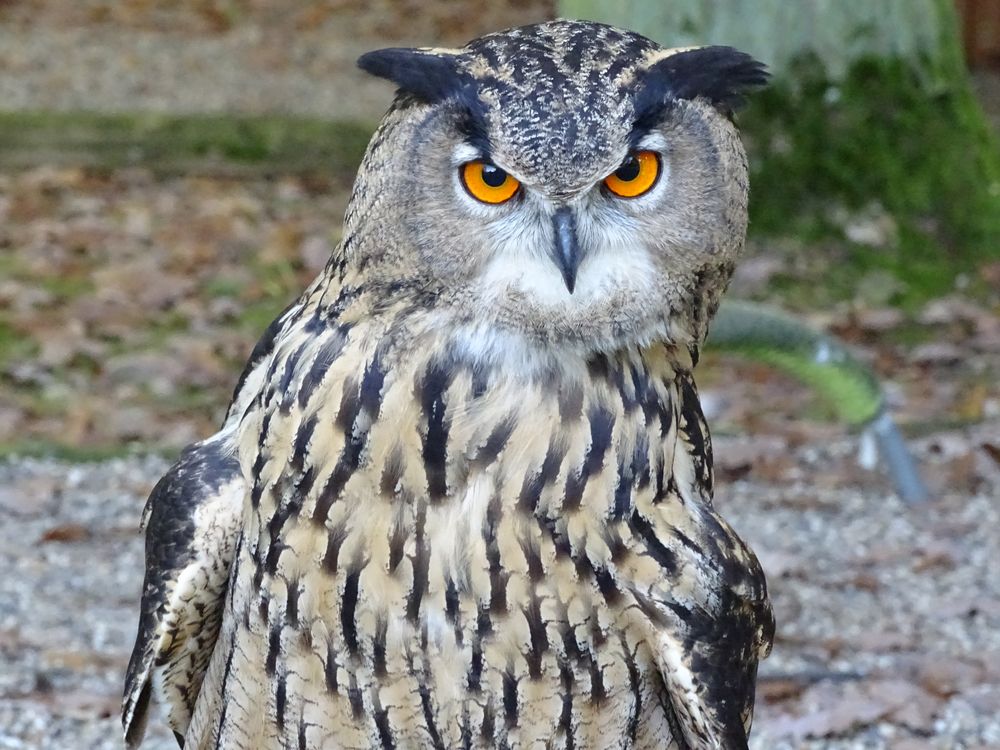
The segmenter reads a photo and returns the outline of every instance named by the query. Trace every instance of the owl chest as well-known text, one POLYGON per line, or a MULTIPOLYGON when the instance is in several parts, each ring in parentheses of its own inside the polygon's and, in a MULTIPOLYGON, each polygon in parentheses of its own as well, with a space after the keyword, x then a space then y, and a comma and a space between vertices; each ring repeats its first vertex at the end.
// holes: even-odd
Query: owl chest
POLYGON ((312 571, 341 580, 352 574, 368 583, 373 608, 405 613, 411 625, 426 614, 432 631, 442 612, 453 621, 468 607, 499 612, 544 586, 558 587, 564 596, 581 567, 608 566, 621 549, 620 527, 626 526, 637 502, 664 497, 673 487, 678 426, 677 390, 672 370, 658 371, 635 353, 625 353, 575 377, 499 382, 484 386, 470 369, 445 369, 431 361, 392 371, 373 361, 361 377, 333 377, 320 398, 306 399, 303 411, 273 409, 262 418, 261 432, 268 434, 250 467, 258 544, 254 555, 272 568, 287 553, 291 575, 312 571))
MULTIPOLYGON (((416 496, 386 506, 358 496, 342 498, 344 507, 355 506, 346 517, 332 512, 333 527, 304 524, 285 542, 297 549, 309 549, 294 534, 311 539, 312 565, 279 565, 278 575, 266 582, 277 623, 289 619, 278 612, 289 599, 287 580, 296 581, 295 634, 283 634, 278 668, 312 681, 319 690, 317 726, 334 738, 354 737, 375 747, 383 733, 391 733, 397 747, 427 746, 431 732, 447 747, 668 747, 669 729, 662 707, 662 686, 648 644, 655 641, 627 591, 632 568, 612 562, 629 534, 626 519, 610 519, 616 482, 596 478, 575 509, 566 509, 566 478, 559 472, 549 483, 533 484, 534 472, 516 482, 498 465, 470 470, 465 482, 440 503, 416 496), (602 495, 603 511, 590 507, 602 495)), ((315 690, 297 679, 287 686, 289 706, 306 700, 315 690)), ((281 563, 297 559, 286 553, 281 563)))
POLYGON ((602 381, 567 385, 511 385, 482 393, 459 373, 448 380, 427 372, 403 383, 389 383, 367 429, 358 430, 359 418, 339 451, 326 451, 318 475, 327 477, 308 516, 343 541, 337 551, 339 568, 361 562, 386 577, 383 592, 407 593, 407 612, 425 611, 450 590, 462 600, 487 604, 492 611, 504 610, 508 601, 546 583, 561 563, 572 569, 580 559, 606 560, 611 553, 616 526, 627 521, 638 499, 666 494, 671 483, 677 424, 668 383, 646 389, 647 403, 602 381), (357 467, 347 481, 340 481, 347 452, 358 449, 357 467), (329 487, 339 484, 343 487, 334 497, 329 487))
MULTIPOLYGON (((280 639, 279 663, 333 690, 331 707, 358 695, 397 708, 387 714, 395 736, 418 740, 432 723, 450 747, 471 731, 481 738, 510 733, 509 746, 544 744, 560 732, 578 745, 588 731, 592 746, 622 747, 622 733, 653 724, 660 689, 647 647, 649 628, 628 591, 633 584, 645 589, 662 573, 648 555, 633 555, 634 512, 671 492, 678 425, 669 379, 647 380, 641 393, 624 376, 563 388, 543 384, 483 392, 463 373, 442 380, 427 370, 407 381, 387 377, 378 399, 354 405, 349 390, 283 422, 280 411, 272 412, 251 523, 258 533, 246 552, 253 562, 244 578, 266 601, 247 608, 263 637, 282 622, 293 624, 280 639)), ((365 725, 351 706, 348 723, 365 725)))

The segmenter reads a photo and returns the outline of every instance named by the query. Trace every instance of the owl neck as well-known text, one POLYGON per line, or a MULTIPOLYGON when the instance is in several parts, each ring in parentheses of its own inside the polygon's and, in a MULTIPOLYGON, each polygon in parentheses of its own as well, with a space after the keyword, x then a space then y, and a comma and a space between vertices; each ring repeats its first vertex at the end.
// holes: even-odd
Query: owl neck
POLYGON ((475 476, 482 475, 506 505, 525 503, 530 513, 554 520, 565 507, 588 509, 588 517, 599 518, 613 512, 625 520, 639 498, 660 502, 672 497, 698 507, 710 501, 712 479, 708 437, 691 374, 693 363, 688 350, 664 344, 628 346, 609 352, 551 351, 544 345, 515 344, 502 338, 481 346, 471 331, 439 325, 431 310, 419 313, 389 306, 359 314, 356 295, 318 287, 285 317, 263 382, 249 378, 247 387, 261 395, 252 401, 294 417, 304 426, 295 439, 294 466, 342 467, 342 482, 331 484, 310 473, 319 486, 339 487, 322 493, 308 513, 326 523, 352 472, 370 472, 372 484, 393 497, 424 498, 431 504, 449 504, 475 476), (309 437, 320 421, 343 438, 344 449, 338 461, 329 451, 335 437, 316 442, 309 437), (328 408, 336 411, 336 420, 316 416, 328 408), (311 362, 298 379, 296 363, 311 362), (343 309, 333 318, 330 312, 338 303, 343 309), (550 477, 536 487, 535 478, 550 477))
POLYGON ((657 342, 645 344, 624 342, 614 347, 590 347, 574 341, 562 344, 536 340, 518 333, 480 325, 469 325, 443 330, 432 328, 429 340, 434 342, 434 350, 446 353, 445 357, 457 366, 470 369, 492 382, 552 383, 563 386, 611 376, 609 368, 629 369, 630 362, 639 363, 657 376, 672 377, 675 373, 691 371, 696 361, 690 349, 657 342))
POLYGON ((418 355, 422 352, 444 352, 456 363, 503 378, 526 379, 559 379, 563 376, 582 377, 594 361, 611 360, 634 353, 643 358, 652 356, 672 372, 690 371, 698 363, 699 343, 679 317, 657 321, 644 330, 633 330, 598 336, 575 335, 571 332, 558 336, 547 335, 534 329, 525 329, 508 321, 484 318, 475 309, 455 304, 439 291, 411 279, 377 279, 350 266, 331 262, 325 273, 304 295, 303 306, 317 309, 328 322, 350 327, 360 326, 368 331, 367 336, 389 340, 382 342, 395 350, 409 350, 418 355))

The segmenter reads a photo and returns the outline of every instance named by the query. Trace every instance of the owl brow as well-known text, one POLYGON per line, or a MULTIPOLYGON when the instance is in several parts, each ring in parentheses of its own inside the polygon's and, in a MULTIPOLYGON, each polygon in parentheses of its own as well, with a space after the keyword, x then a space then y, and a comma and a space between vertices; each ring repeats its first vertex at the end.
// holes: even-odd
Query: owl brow
POLYGON ((641 112, 637 110, 636 117, 629 135, 629 145, 630 149, 638 148, 642 140, 661 122, 665 119, 668 113, 677 103, 671 99, 666 99, 644 108, 641 112))
POLYGON ((769 77, 766 66, 747 54, 727 46, 708 46, 670 55, 654 63, 642 73, 639 85, 633 97, 635 116, 631 140, 633 144, 657 125, 677 101, 703 98, 729 117, 744 105, 748 91, 765 86, 769 77))
POLYGON ((479 152, 482 158, 488 159, 491 151, 486 118, 486 108, 473 85, 466 85, 457 91, 454 98, 460 110, 458 129, 465 141, 479 152))

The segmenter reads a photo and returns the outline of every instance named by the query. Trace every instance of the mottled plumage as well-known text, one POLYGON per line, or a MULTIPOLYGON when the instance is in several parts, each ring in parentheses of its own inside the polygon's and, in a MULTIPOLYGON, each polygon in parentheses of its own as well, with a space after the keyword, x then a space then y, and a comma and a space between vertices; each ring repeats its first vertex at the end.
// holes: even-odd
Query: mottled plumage
POLYGON ((701 341, 745 239, 746 159, 727 114, 745 88, 763 82, 759 65, 730 49, 666 52, 640 36, 597 24, 562 21, 485 36, 462 50, 388 51, 362 57, 361 66, 404 87, 369 146, 346 217, 344 239, 321 277, 272 325, 250 360, 221 432, 189 450, 153 491, 147 538, 147 577, 139 636, 127 679, 124 721, 129 744, 139 743, 151 695, 168 706, 170 724, 187 748, 390 748, 395 747, 746 748, 758 661, 769 649, 773 626, 762 573, 754 556, 712 507, 711 447, 692 374, 701 341), (471 159, 489 160, 520 181, 521 193, 503 206, 478 205, 459 185, 458 167, 471 159), (600 184, 637 147, 660 153, 664 172, 646 196, 625 200, 610 196, 600 184), (573 267, 558 269, 552 245, 573 242, 573 267))

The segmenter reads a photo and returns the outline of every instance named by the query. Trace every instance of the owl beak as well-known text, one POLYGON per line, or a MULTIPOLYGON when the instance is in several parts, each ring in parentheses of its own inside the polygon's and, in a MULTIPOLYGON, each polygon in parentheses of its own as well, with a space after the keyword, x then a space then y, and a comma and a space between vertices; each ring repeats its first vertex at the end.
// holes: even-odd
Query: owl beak
POLYGON ((563 207, 556 210, 552 217, 554 232, 554 242, 553 255, 556 263, 560 270, 566 286, 569 292, 573 293, 576 281, 577 271, 581 261, 581 253, 578 243, 575 218, 571 208, 563 207))

